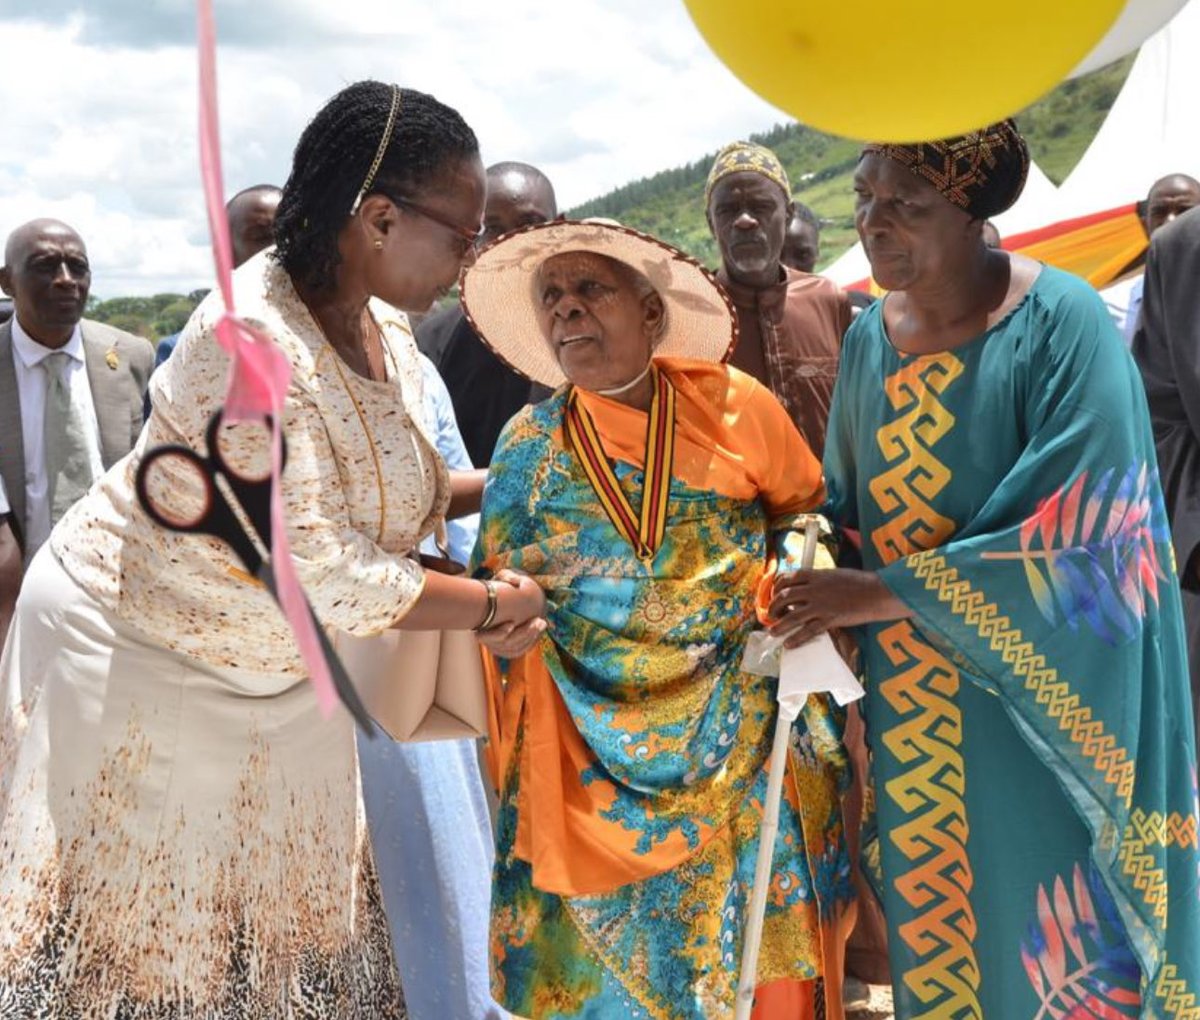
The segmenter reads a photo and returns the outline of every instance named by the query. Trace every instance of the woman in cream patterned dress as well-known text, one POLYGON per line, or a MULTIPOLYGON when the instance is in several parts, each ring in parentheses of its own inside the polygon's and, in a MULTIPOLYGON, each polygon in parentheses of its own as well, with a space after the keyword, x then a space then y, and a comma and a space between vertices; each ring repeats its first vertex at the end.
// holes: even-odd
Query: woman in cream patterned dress
MULTIPOLYGON (((197 309, 174 356, 152 383, 154 409, 138 446, 64 518, 29 570, 0 670, 0 1018, 379 1018, 405 1015, 365 826, 352 722, 346 713, 323 719, 284 620, 267 592, 248 579, 222 543, 158 530, 135 503, 132 478, 144 449, 168 441, 203 449, 206 422, 222 401, 229 363, 212 336, 221 309, 214 296, 197 309)), ((472 256, 486 187, 474 135, 458 114, 419 92, 364 81, 336 95, 303 133, 279 210, 276 249, 256 257, 235 275, 236 305, 286 351, 294 370, 283 424, 290 454, 282 482, 290 539, 302 581, 322 623, 362 635, 395 626, 472 628, 494 615, 506 642, 539 632, 544 601, 536 585, 513 576, 495 584, 424 573, 409 554, 447 513, 470 509, 479 492, 458 491, 423 428, 421 366, 400 309, 428 307, 472 256)), ((246 463, 261 447, 261 429, 232 427, 222 447, 233 463, 246 463)))

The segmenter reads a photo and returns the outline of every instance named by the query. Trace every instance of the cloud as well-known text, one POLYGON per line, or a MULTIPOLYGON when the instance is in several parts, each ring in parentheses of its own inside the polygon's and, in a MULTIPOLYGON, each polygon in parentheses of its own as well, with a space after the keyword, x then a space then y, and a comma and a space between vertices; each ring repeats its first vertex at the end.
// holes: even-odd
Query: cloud
POLYGON ((551 167, 571 162, 590 155, 602 154, 608 151, 601 140, 585 138, 573 127, 568 125, 536 139, 527 152, 523 161, 536 165, 551 167))
MULTIPOLYGON (((485 164, 511 158, 536 163, 551 176, 564 209, 648 174, 700 158, 727 141, 787 119, 747 90, 711 55, 677 0, 577 0, 557 5, 516 0, 500 5, 471 0, 255 0, 217 0, 222 147, 227 191, 287 178, 293 145, 309 119, 335 91, 362 77, 398 82, 430 92, 461 111, 479 137, 485 164)), ((79 229, 90 247, 99 296, 204 287, 211 277, 196 146, 196 65, 192 0, 40 0, 0 0, 4 60, 0 61, 0 108, 4 109, 4 143, 0 147, 0 239, 21 222, 42 215, 58 215, 79 229)))
MULTIPOLYGON (((0 20, 53 27, 70 21, 78 25, 79 41, 87 46, 122 49, 129 48, 155 50, 164 47, 193 45, 196 35, 196 8, 193 0, 106 0, 100 10, 95 0, 41 0, 34 11, 22 0, 0 0, 0 20)), ((255 0, 254 4, 239 0, 215 0, 214 15, 224 46, 271 48, 317 39, 335 27, 335 23, 323 15, 321 6, 307 7, 284 0, 255 0)))

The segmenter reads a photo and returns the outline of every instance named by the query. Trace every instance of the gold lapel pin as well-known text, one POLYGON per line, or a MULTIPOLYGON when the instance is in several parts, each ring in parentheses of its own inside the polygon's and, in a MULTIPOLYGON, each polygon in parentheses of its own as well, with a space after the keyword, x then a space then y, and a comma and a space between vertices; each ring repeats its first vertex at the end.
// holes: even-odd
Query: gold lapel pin
POLYGON ((116 370, 119 365, 119 358, 115 346, 108 349, 105 355, 105 359, 106 363, 111 370, 116 370))

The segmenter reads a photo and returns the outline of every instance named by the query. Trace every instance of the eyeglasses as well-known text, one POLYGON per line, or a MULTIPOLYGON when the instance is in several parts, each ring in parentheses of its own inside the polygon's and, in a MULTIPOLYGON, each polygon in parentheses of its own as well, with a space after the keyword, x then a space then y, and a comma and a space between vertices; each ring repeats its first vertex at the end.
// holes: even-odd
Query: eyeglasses
POLYGON ((451 231, 461 239, 467 247, 472 247, 478 244, 485 234, 485 229, 481 227, 474 231, 457 224, 433 210, 412 201, 381 192, 396 206, 405 208, 451 231))

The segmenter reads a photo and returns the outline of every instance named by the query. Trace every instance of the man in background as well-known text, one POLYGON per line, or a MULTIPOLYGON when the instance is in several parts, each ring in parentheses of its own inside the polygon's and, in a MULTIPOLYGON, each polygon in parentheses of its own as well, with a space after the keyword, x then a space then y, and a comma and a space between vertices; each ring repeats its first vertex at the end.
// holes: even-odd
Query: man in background
MULTIPOLYGON (((1142 224, 1151 242, 1158 231, 1188 210, 1200 204, 1200 181, 1184 173, 1173 173, 1161 178, 1153 184, 1142 205, 1142 224)), ((1105 289, 1102 294, 1111 315, 1128 343, 1132 342, 1137 326, 1143 298, 1144 278, 1144 265, 1138 265, 1136 269, 1105 289)))
MULTIPOLYGON (((432 360, 446 384, 471 462, 478 468, 488 467, 500 430, 517 411, 542 393, 532 390, 530 382, 503 363, 477 336, 458 304, 426 317, 415 330, 419 349, 432 360)), ((487 169, 487 192, 482 245, 512 230, 554 219, 557 214, 556 196, 548 178, 537 168, 520 162, 501 162, 487 169)))
POLYGON ((1156 227, 1147 258, 1140 321, 1131 346, 1145 385, 1155 438, 1159 472, 1171 526, 1184 609, 1194 713, 1200 706, 1200 285, 1200 208, 1191 209, 1169 225, 1156 227))
POLYGON ((848 298, 831 280, 785 267, 781 260, 787 226, 794 212, 786 172, 775 154, 762 146, 739 141, 722 149, 710 170, 705 193, 707 221, 721 252, 722 265, 717 274, 736 306, 740 336, 729 363, 764 382, 786 409, 818 458, 822 457, 831 398, 837 370, 842 336, 852 319, 848 298))
POLYGON ((282 193, 278 186, 261 184, 243 190, 234 195, 225 206, 229 225, 234 268, 239 267, 260 252, 274 244, 274 223, 282 193))
POLYGON ((810 208, 802 203, 793 200, 794 211, 787 225, 781 259, 783 265, 804 273, 813 273, 820 254, 820 220, 810 208))
MULTIPOLYGON (((226 212, 230 230, 233 265, 235 269, 274 243, 273 225, 282 192, 277 186, 261 184, 237 192, 227 203, 226 212)), ((157 347, 155 361, 156 368, 170 357, 181 334, 175 333, 161 339, 157 347)))
MULTIPOLYGON (((23 574, 23 559, 18 541, 7 513, 0 517, 0 649, 2 649, 19 593, 23 574)), ((0 479, 0 508, 8 505, 7 495, 0 479)))
POLYGON ((15 315, 0 327, 0 542, 0 625, 6 627, 24 569, 59 519, 104 471, 131 450, 141 430, 143 400, 154 354, 147 340, 82 317, 90 289, 91 270, 84 242, 75 230, 58 220, 38 219, 17 228, 6 241, 0 286, 13 299, 15 315))

